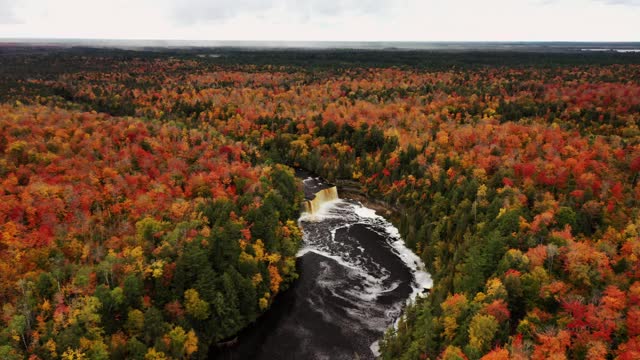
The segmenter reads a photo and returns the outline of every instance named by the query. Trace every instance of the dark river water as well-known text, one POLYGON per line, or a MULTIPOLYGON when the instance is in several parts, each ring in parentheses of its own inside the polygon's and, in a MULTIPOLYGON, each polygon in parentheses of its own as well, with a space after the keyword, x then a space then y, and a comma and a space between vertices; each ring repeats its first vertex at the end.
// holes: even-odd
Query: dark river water
MULTIPOLYGON (((407 301, 431 286, 431 280, 419 258, 406 248, 395 227, 385 219, 356 201, 340 199, 323 202, 313 214, 303 213, 299 221, 304 233, 303 245, 298 254, 297 264, 300 277, 288 290, 279 295, 271 308, 253 325, 239 335, 237 345, 225 348, 212 348, 210 359, 374 359, 377 351, 377 342, 387 328, 394 325, 407 301)), ((304 182, 307 196, 328 187, 321 179, 308 177, 304 182)))

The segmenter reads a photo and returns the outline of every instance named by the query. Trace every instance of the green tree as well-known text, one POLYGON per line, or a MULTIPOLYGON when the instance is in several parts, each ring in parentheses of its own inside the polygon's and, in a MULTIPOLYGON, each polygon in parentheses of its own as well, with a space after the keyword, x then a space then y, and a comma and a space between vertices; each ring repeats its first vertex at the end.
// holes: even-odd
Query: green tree
POLYGON ((204 320, 208 318, 210 313, 209 310, 209 304, 205 301, 201 299, 199 294, 197 290, 193 289, 189 289, 184 292, 185 304, 185 308, 188 314, 196 319, 200 320, 204 320))
POLYGON ((128 340, 126 347, 128 355, 127 359, 139 360, 143 360, 147 351, 147 347, 141 342, 137 338, 133 337, 128 340))
POLYGON ((480 353, 483 353, 490 349, 492 341, 499 327, 498 321, 494 317, 490 315, 476 314, 472 319, 469 328, 469 345, 475 350, 480 353))
POLYGON ((144 339, 147 343, 151 343, 155 339, 159 338, 166 332, 167 328, 167 324, 163 320, 162 312, 155 307, 149 307, 144 314, 144 339))
POLYGON ((135 336, 139 336, 144 328, 145 317, 141 310, 135 309, 131 309, 128 313, 126 322, 124 326, 130 336, 134 337, 135 336))
POLYGON ((130 274, 124 279, 123 289, 123 293, 126 299, 128 306, 135 308, 139 307, 141 302, 141 298, 143 295, 143 283, 139 276, 135 274, 130 274))

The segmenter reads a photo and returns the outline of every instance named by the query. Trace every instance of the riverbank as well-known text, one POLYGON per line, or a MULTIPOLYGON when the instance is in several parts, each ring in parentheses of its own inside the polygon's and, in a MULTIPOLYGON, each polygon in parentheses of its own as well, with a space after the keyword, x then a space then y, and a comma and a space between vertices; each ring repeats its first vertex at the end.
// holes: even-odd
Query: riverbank
POLYGON ((402 209, 383 200, 368 197, 365 191, 361 190, 361 184, 351 180, 337 180, 336 184, 338 191, 338 197, 345 199, 350 199, 358 201, 367 207, 376 211, 376 213, 390 220, 395 224, 400 220, 400 216, 402 209))

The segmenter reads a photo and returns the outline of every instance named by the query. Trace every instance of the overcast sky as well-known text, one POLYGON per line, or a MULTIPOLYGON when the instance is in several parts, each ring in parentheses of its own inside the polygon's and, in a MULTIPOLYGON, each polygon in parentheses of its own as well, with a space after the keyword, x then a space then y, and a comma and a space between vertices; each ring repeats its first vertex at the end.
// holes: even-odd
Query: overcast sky
POLYGON ((205 40, 393 41, 640 41, 640 0, 359 0, 0 0, 0 38, 68 38, 205 40))

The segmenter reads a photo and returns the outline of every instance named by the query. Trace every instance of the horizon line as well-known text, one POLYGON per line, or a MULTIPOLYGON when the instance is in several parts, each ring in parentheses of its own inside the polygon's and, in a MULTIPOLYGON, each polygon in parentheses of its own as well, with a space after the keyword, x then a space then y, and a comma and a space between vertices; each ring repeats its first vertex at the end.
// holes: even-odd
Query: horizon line
POLYGON ((640 44, 640 39, 635 41, 613 40, 608 40, 604 41, 600 40, 285 40, 263 40, 231 39, 178 39, 156 38, 102 38, 98 37, 94 38, 70 37, 0 37, 0 42, 15 41, 148 41, 171 42, 209 42, 260 43, 427 43, 441 44, 458 43, 473 43, 482 44, 487 43, 510 44, 529 44, 533 43, 550 44, 569 44, 573 43, 578 44, 596 44, 600 43, 607 44, 611 43, 616 44, 640 44))

